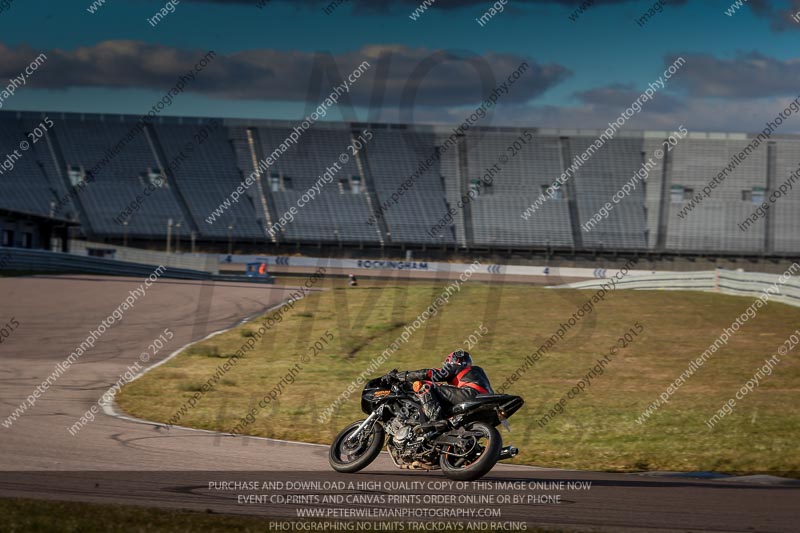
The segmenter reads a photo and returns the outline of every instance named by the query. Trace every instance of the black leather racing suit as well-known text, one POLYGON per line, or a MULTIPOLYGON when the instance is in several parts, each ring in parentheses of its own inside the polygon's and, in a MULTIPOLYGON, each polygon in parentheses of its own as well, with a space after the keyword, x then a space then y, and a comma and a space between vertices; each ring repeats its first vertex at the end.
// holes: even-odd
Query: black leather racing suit
POLYGON ((442 368, 434 369, 424 369, 401 373, 401 377, 406 381, 421 381, 431 386, 431 394, 420 395, 426 415, 429 421, 439 418, 438 399, 444 400, 451 406, 470 400, 479 394, 494 394, 487 375, 481 367, 465 364, 459 365, 445 364, 442 368), (448 384, 436 385, 437 382, 445 382, 448 384), (424 405, 431 402, 435 405, 424 405))

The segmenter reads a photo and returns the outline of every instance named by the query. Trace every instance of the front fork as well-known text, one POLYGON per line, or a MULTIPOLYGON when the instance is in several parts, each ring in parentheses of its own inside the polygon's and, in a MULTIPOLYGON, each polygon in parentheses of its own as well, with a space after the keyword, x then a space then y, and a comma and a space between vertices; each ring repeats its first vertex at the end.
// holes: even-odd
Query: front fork
POLYGON ((370 432, 373 425, 382 415, 384 407, 383 404, 371 413, 368 417, 346 440, 346 444, 352 445, 359 441, 364 430, 368 428, 370 432))

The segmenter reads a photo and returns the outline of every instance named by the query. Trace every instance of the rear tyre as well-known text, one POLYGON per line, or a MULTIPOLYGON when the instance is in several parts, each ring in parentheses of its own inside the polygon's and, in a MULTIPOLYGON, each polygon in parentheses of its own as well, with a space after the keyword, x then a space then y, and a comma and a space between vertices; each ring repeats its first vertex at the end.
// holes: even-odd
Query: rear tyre
POLYGON ((354 473, 368 466, 379 455, 385 439, 385 431, 379 423, 375 422, 371 432, 364 434, 356 443, 348 443, 347 440, 364 421, 363 420, 352 423, 338 434, 329 450, 329 463, 334 470, 344 473, 354 473))
POLYGON ((450 447, 444 451, 459 454, 469 454, 465 457, 442 453, 440 457, 440 466, 444 475, 450 479, 458 481, 471 481, 481 478, 490 471, 499 459, 502 443, 502 439, 498 431, 492 426, 484 422, 474 422, 467 425, 465 429, 479 433, 480 437, 476 439, 465 439, 463 446, 454 448, 450 447))

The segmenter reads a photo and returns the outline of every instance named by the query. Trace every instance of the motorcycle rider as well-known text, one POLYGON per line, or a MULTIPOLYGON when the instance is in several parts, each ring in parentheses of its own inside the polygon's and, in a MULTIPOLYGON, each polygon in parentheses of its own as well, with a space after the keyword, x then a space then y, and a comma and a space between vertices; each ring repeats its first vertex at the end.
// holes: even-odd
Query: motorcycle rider
POLYGON ((444 400, 452 406, 469 400, 480 394, 495 394, 483 368, 474 365, 470 354, 463 350, 457 350, 450 353, 445 360, 441 368, 423 369, 412 371, 398 372, 394 370, 386 376, 390 378, 413 383, 413 388, 422 406, 427 423, 423 423, 414 428, 415 433, 424 433, 431 430, 445 429, 446 425, 440 420, 442 406, 440 400, 444 400), (437 384, 437 382, 446 382, 447 384, 437 384))

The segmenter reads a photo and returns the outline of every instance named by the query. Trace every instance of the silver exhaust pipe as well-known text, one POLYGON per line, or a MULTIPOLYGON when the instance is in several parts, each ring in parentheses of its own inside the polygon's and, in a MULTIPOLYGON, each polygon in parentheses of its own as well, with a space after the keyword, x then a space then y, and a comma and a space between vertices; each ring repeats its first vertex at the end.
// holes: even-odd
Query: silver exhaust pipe
POLYGON ((514 457, 520 452, 517 448, 513 446, 506 446, 501 449, 500 453, 499 460, 509 459, 514 457))

